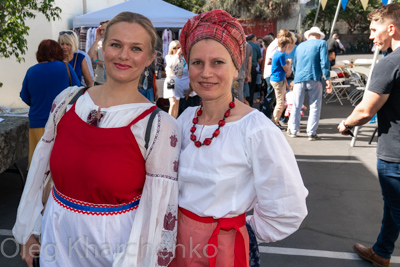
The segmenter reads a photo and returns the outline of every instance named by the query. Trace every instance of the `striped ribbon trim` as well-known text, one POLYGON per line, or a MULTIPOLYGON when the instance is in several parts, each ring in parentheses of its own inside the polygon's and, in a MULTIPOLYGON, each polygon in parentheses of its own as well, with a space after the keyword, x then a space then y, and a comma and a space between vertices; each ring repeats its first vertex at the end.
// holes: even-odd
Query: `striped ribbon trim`
POLYGON ((68 197, 59 192, 55 187, 53 187, 52 194, 55 201, 60 205, 65 208, 74 212, 91 215, 107 216, 125 213, 138 208, 139 203, 140 201, 141 195, 134 198, 131 202, 119 205, 101 204, 95 204, 79 201, 68 197))

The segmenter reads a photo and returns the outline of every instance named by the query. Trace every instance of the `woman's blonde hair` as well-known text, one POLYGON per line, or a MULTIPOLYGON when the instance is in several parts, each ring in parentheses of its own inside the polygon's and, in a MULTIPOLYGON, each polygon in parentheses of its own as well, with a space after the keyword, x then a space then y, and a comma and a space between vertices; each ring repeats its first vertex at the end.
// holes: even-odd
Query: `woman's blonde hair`
POLYGON ((61 31, 58 38, 58 42, 61 46, 62 43, 65 43, 71 45, 71 53, 74 54, 78 49, 78 38, 75 32, 73 31, 69 31, 69 30, 67 31, 61 31))
POLYGON ((173 54, 173 50, 178 44, 180 47, 180 42, 177 40, 173 40, 175 41, 172 41, 169 45, 168 55, 173 55, 174 53, 173 54))
MULTIPOLYGON (((132 23, 136 23, 143 27, 149 35, 151 44, 150 51, 152 55, 155 51, 155 47, 157 39, 157 34, 155 29, 151 21, 146 17, 140 14, 126 11, 127 12, 121 12, 108 22, 104 37, 104 39, 103 43, 105 43, 106 42, 108 38, 108 34, 113 25, 122 22, 132 23)), ((103 44, 103 48, 105 47, 103 44)))
POLYGON ((295 44, 297 42, 297 38, 295 34, 296 33, 290 32, 291 34, 292 44, 295 44))

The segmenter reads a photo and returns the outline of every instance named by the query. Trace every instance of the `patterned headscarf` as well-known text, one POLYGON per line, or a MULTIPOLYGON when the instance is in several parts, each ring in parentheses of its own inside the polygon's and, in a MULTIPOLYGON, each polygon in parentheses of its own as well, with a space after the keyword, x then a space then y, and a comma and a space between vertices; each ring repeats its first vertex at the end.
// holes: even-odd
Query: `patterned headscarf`
POLYGON ((194 44, 203 39, 212 39, 217 41, 223 45, 228 51, 237 70, 239 70, 241 66, 245 56, 246 38, 242 27, 237 20, 224 10, 214 10, 209 12, 203 13, 193 17, 186 22, 181 32, 180 41, 182 52, 186 62, 189 62, 190 51, 194 44))

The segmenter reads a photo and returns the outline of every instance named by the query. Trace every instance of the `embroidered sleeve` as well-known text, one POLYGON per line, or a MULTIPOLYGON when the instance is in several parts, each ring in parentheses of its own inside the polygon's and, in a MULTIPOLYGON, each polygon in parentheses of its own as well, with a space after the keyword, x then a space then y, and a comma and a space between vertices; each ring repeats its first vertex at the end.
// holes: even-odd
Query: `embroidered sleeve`
POLYGON ((56 132, 55 124, 59 121, 63 114, 61 114, 64 107, 68 100, 79 87, 69 87, 60 93, 53 102, 49 118, 46 124, 44 134, 42 138, 39 142, 34 152, 27 179, 17 212, 16 222, 13 228, 13 234, 19 244, 25 244, 32 234, 40 235, 42 217, 41 213, 43 209, 42 198, 43 183, 49 174, 48 164, 53 145, 56 132))
POLYGON ((129 240, 129 247, 114 260, 113 266, 141 266, 145 267, 154 266, 168 266, 173 258, 176 240, 177 228, 178 190, 177 173, 178 169, 181 137, 179 127, 174 119, 164 112, 160 112, 156 117, 153 124, 149 146, 146 156, 146 180, 141 199, 135 218, 129 240))

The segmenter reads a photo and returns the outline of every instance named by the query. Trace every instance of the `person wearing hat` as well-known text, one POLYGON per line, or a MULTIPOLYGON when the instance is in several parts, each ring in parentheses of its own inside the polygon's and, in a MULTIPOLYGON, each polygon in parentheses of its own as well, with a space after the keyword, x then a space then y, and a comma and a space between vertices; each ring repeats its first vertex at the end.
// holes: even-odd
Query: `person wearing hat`
POLYGON ((170 266, 249 266, 249 256, 250 240, 255 240, 256 235, 258 242, 273 242, 284 238, 296 231, 307 214, 306 199, 308 192, 303 183, 294 155, 283 134, 263 113, 246 105, 232 96, 231 90, 233 81, 237 76, 244 59, 246 42, 242 26, 224 10, 215 10, 200 14, 188 20, 181 32, 180 41, 183 55, 188 64, 191 88, 203 99, 199 107, 188 107, 178 118, 182 136, 181 155, 179 161, 179 196, 178 233, 175 257, 170 266), (246 212, 253 210, 253 215, 246 216, 246 212))
POLYGON ((311 141, 318 139, 317 132, 321 109, 323 87, 326 85, 327 93, 331 93, 332 87, 330 80, 330 62, 328 56, 327 42, 324 40, 325 34, 317 27, 312 27, 310 30, 306 31, 304 35, 307 41, 300 43, 297 48, 294 56, 292 65, 294 77, 293 100, 293 111, 290 119, 288 135, 291 137, 296 137, 299 130, 301 115, 301 111, 306 93, 308 96, 310 105, 307 129, 308 140, 311 141))

